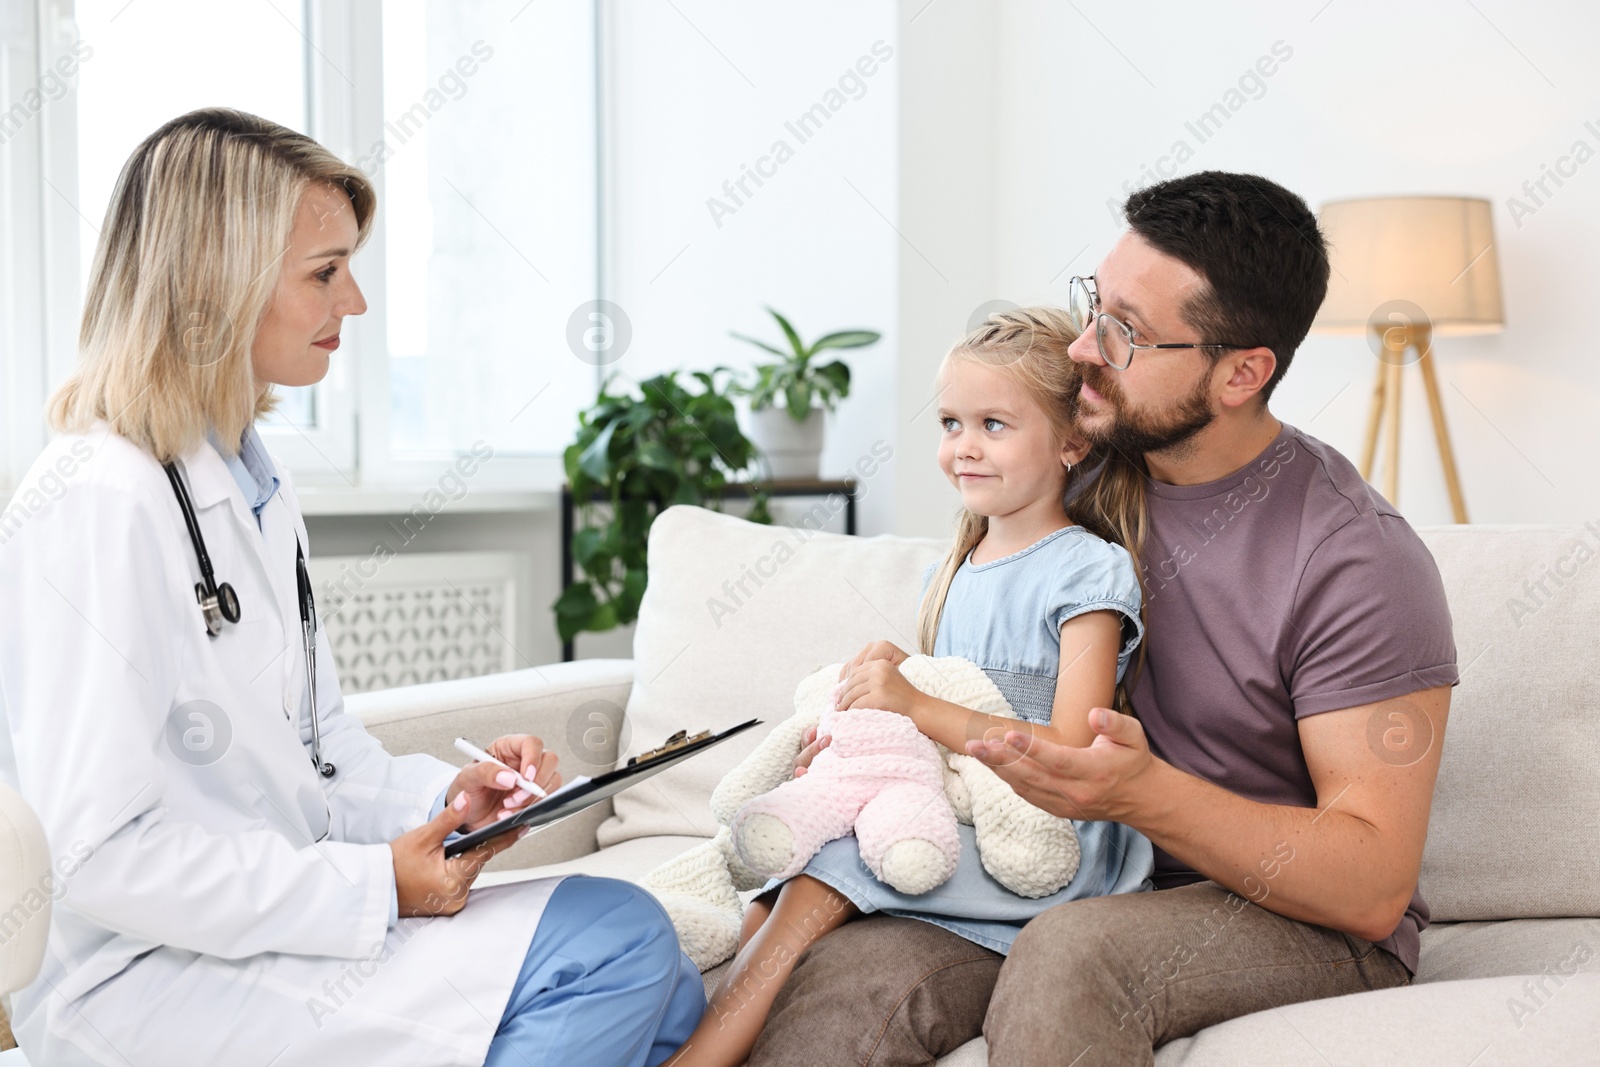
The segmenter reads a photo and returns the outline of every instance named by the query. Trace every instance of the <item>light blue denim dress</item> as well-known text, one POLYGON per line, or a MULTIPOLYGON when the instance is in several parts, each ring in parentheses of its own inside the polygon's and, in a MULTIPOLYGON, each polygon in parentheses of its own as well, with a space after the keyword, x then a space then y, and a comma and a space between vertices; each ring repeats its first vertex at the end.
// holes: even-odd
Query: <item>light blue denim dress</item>
MULTIPOLYGON (((1139 584, 1128 551, 1075 526, 1057 530, 1017 553, 980 565, 965 559, 950 585, 935 643, 935 656, 962 656, 982 667, 1021 718, 1040 724, 1049 724, 1060 657, 1060 625, 1075 616, 1094 610, 1112 610, 1123 616, 1123 638, 1116 673, 1120 681, 1142 636, 1139 584)), ((1082 851, 1078 870, 1068 886, 1049 896, 1031 900, 1007 890, 982 867, 972 826, 958 826, 962 853, 953 876, 942 885, 920 896, 905 895, 880 882, 861 861, 855 837, 849 834, 822 847, 803 871, 843 893, 865 913, 877 911, 931 922, 1004 955, 1027 920, 1060 903, 1083 898, 1149 890, 1154 848, 1144 835, 1115 822, 1074 821, 1082 851)), ((924 591, 937 567, 935 563, 922 574, 924 591)), ((762 892, 782 884, 774 879, 762 892)))

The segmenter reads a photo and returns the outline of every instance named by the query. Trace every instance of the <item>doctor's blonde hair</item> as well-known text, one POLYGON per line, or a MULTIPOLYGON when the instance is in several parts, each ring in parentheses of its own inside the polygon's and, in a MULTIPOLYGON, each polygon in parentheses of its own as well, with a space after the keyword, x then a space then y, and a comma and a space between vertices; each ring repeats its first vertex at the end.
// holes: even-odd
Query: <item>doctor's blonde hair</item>
MULTIPOLYGON (((995 312, 951 348, 944 361, 967 360, 1003 368, 1017 379, 1050 420, 1058 446, 1082 436, 1074 427, 1082 378, 1081 367, 1067 353, 1079 334, 1066 310, 1041 306, 995 312)), ((1125 547, 1138 565, 1148 529, 1143 486, 1146 474, 1141 464, 1105 447, 1097 447, 1067 472, 1062 495, 1069 518, 1095 535, 1125 547)), ((933 574, 919 607, 916 633, 919 652, 932 656, 949 587, 961 565, 989 530, 987 517, 960 508, 952 548, 933 574)), ((1114 709, 1131 715, 1127 696, 1144 664, 1144 644, 1140 645, 1138 660, 1115 692, 1114 709)))
POLYGON ((231 109, 207 107, 169 121, 140 144, 123 167, 113 192, 91 269, 80 330, 80 366, 49 402, 49 420, 57 431, 82 431, 97 418, 165 463, 196 446, 212 426, 223 448, 233 451, 249 424, 275 407, 276 394, 257 385, 250 356, 258 326, 273 301, 301 198, 309 185, 326 182, 349 195, 361 245, 368 237, 377 202, 369 179, 309 137, 257 116, 231 109))

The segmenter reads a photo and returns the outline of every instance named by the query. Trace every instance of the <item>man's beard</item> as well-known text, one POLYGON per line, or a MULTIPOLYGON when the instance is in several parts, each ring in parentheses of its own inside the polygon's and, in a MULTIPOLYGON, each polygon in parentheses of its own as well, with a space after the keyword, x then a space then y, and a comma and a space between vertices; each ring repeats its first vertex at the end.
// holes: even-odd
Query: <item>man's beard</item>
POLYGON ((1168 411, 1157 415, 1135 414, 1129 411, 1118 387, 1114 386, 1098 367, 1084 366, 1082 372, 1084 381, 1103 398, 1102 407, 1108 410, 1111 418, 1110 426, 1081 426, 1081 431, 1092 445, 1107 446, 1135 460, 1147 453, 1163 452, 1182 446, 1212 423, 1215 418, 1209 399, 1209 376, 1203 376, 1192 392, 1179 401, 1168 411))

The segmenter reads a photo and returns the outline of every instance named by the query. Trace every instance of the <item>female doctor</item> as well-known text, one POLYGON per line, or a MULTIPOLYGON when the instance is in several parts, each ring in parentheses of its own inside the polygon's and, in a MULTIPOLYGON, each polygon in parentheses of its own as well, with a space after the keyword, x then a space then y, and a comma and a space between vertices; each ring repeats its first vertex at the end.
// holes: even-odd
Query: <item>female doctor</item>
MULTIPOLYGON (((349 263, 371 228, 376 200, 368 180, 310 139, 249 114, 210 108, 172 120, 141 144, 120 173, 92 268, 80 337, 82 365, 51 402, 55 438, 17 491, 29 514, 0 533, 0 773, 39 813, 61 876, 42 976, 13 999, 14 1032, 35 1064, 629 1064, 659 1064, 691 1033, 704 1008, 703 986, 658 903, 630 884, 575 875, 467 892, 485 861, 519 836, 509 831, 475 853, 444 859, 446 836, 493 822, 529 800, 510 774, 484 762, 463 770, 425 755, 391 756, 344 710, 328 642, 302 620, 300 561, 309 545, 293 485, 264 449, 253 423, 274 406, 273 387, 310 385, 325 376, 345 317, 366 310, 349 263)), ((560 784, 554 757, 532 736, 498 738, 490 752, 547 788, 560 784)))

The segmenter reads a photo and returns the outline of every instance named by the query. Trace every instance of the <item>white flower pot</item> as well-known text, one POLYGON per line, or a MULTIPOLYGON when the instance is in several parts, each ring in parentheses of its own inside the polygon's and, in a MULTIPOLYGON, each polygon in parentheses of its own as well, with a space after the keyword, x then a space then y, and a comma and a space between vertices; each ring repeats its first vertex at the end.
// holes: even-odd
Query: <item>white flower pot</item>
POLYGON ((819 407, 812 409, 804 421, 798 422, 791 418, 786 408, 771 407, 749 412, 750 438, 761 452, 763 477, 775 480, 819 478, 824 429, 824 410, 819 407))

